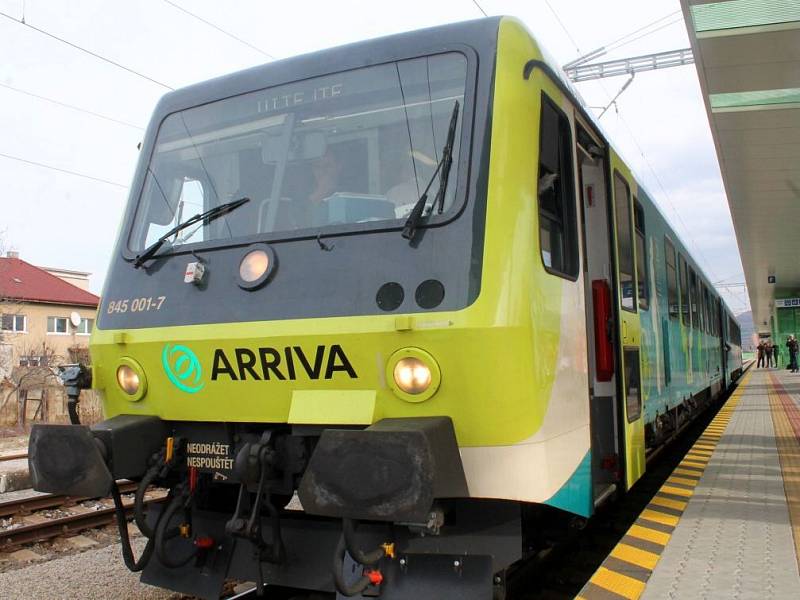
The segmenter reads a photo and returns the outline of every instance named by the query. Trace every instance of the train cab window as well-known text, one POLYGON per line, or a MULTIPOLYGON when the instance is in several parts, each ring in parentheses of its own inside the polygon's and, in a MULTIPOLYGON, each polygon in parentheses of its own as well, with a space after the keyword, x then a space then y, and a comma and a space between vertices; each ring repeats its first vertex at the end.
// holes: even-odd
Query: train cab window
POLYGON ((690 294, 689 287, 688 267, 685 259, 679 252, 680 285, 681 310, 682 316, 682 322, 686 327, 691 326, 691 316, 689 308, 689 298, 690 294))
MULTIPOLYGON (((148 187, 154 187, 162 201, 154 203, 151 226, 147 230, 146 247, 155 242, 158 238, 183 220, 195 214, 205 211, 207 201, 203 183, 200 178, 183 175, 162 182, 162 190, 155 187, 157 183, 153 177, 148 180, 148 187), (154 214, 160 214, 161 218, 155 218, 154 214)), ((180 243, 189 243, 203 241, 205 227, 191 227, 176 236, 173 241, 180 243)))
POLYGON ((671 319, 677 319, 679 314, 678 297, 678 289, 677 272, 676 255, 674 247, 667 237, 664 238, 666 268, 669 315, 671 319))
POLYGON ((207 220, 169 240, 174 248, 202 242, 205 249, 249 243, 257 235, 260 241, 402 228, 429 182, 426 225, 449 217, 445 214, 467 197, 463 193, 462 126, 473 103, 466 86, 470 72, 467 57, 459 52, 447 52, 341 71, 239 94, 225 94, 225 98, 172 112, 161 121, 151 151, 144 184, 128 236, 128 250, 137 253, 180 221, 233 200, 248 197, 249 201, 218 219, 207 220), (447 141, 452 159, 448 178, 434 177, 447 141), (202 197, 202 206, 193 206, 190 200, 202 197), (435 210, 429 208, 436 197, 440 202, 435 210))
POLYGON ((552 273, 574 279, 578 273, 578 247, 576 231, 576 218, 572 161, 572 149, 569 120, 555 106, 547 97, 543 96, 541 116, 539 168, 538 177, 539 227, 542 260, 547 270, 552 273))
POLYGON ((645 310, 649 309, 649 294, 647 274, 647 252, 644 216, 644 209, 640 202, 634 196, 634 217, 636 241, 636 270, 638 285, 638 297, 640 309, 645 310))
POLYGON ((617 237, 617 250, 619 266, 619 280, 621 303, 622 308, 632 312, 636 312, 636 292, 632 235, 632 227, 630 205, 630 189, 624 178, 617 171, 614 181, 614 192, 615 214, 617 237))

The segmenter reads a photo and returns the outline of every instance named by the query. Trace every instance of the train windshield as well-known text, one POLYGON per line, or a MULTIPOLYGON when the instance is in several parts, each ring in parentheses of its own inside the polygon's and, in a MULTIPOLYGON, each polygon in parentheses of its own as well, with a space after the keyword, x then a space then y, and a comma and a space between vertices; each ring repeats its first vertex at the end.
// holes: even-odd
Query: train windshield
MULTIPOLYGON (((362 228, 387 227, 402 223, 432 178, 429 194, 432 203, 439 185, 435 173, 447 138, 449 122, 456 100, 463 106, 468 63, 460 53, 447 53, 348 71, 236 96, 171 114, 160 125, 128 243, 132 251, 142 250, 185 219, 221 204, 247 196, 251 201, 221 218, 184 229, 169 240, 173 246, 203 242, 227 243, 230 239, 284 233, 289 237, 362 228)), ((453 206, 457 184, 462 120, 458 118, 452 166, 444 200, 445 211, 453 206)))

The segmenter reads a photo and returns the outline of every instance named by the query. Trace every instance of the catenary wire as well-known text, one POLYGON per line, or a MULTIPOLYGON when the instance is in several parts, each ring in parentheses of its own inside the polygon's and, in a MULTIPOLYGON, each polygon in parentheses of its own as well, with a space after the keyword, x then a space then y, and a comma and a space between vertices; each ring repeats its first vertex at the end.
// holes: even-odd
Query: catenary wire
POLYGON ((488 17, 488 15, 482 7, 478 2, 477 0, 472 0, 473 4, 478 8, 483 15, 484 17, 488 17))
POLYGON ((22 94, 42 100, 50 103, 64 107, 112 122, 143 131, 143 127, 121 120, 101 114, 96 112, 63 102, 41 95, 14 87, 8 84, 0 83, 0 87, 22 94))
POLYGON ((42 163, 3 153, 0 153, 0 157, 21 162, 39 167, 64 173, 115 186, 123 188, 127 188, 128 186, 120 183, 74 171, 42 163))
POLYGON ((259 48, 239 37, 223 29, 212 22, 200 16, 169 0, 163 0, 165 3, 203 23, 225 35, 258 52, 264 56, 273 60, 276 58, 272 55, 259 48))
POLYGON ((549 1, 550 0, 545 0, 545 3, 549 9, 556 19, 562 29, 570 40, 577 51, 580 55, 581 50, 577 43, 568 30, 562 21, 560 17, 556 11, 552 6, 549 1))
POLYGON ((10 20, 18 24, 31 29, 35 31, 69 46, 105 62, 158 85, 172 91, 174 88, 128 67, 69 41, 30 24, 19 20, 12 16, 0 11, 0 16, 10 20))
POLYGON ((609 50, 616 50, 641 39, 682 21, 682 18, 678 18, 663 24, 656 28, 641 34, 641 35, 632 38, 612 48, 609 48, 609 50))
POLYGON ((616 45, 630 37, 646 30, 655 25, 680 13, 680 9, 663 16, 627 34, 616 39, 609 43, 604 45, 604 46, 608 51, 616 47, 616 45))

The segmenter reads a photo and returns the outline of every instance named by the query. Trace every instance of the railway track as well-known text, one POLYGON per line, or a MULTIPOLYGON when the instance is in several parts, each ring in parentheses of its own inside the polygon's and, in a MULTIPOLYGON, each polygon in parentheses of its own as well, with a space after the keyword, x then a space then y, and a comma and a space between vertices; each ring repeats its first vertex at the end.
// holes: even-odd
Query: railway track
MULTIPOLYGON (((11 526, 0 530, 0 550, 6 550, 20 545, 43 541, 48 539, 110 524, 115 521, 115 510, 111 499, 98 499, 98 506, 91 507, 81 506, 82 502, 93 500, 92 498, 79 498, 49 494, 42 494, 34 496, 0 502, 0 517, 21 517, 33 514, 33 518, 17 526, 11 526), (37 519, 38 511, 59 508, 72 514, 52 517, 41 516, 37 519)), ((129 494, 135 491, 136 483, 123 481, 120 485, 120 493, 129 494)), ((151 495, 144 500, 146 504, 162 501, 165 495, 159 493, 147 492, 151 495)), ((134 504, 132 499, 122 501, 127 513, 132 513, 134 504)))
POLYGON ((23 453, 7 454, 0 454, 0 462, 10 461, 15 460, 27 459, 28 457, 27 451, 23 453))

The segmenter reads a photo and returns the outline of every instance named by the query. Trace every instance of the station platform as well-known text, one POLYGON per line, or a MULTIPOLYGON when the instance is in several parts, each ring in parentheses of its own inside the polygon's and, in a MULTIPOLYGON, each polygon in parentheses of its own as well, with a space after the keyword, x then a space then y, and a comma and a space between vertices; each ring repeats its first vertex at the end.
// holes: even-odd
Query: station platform
POLYGON ((723 598, 734 599, 800 598, 800 573, 797 566, 800 555, 800 376, 783 369, 751 369, 720 411, 579 594, 582 600, 723 598))

